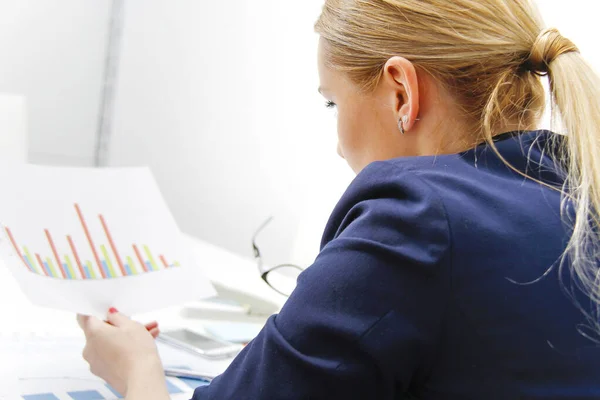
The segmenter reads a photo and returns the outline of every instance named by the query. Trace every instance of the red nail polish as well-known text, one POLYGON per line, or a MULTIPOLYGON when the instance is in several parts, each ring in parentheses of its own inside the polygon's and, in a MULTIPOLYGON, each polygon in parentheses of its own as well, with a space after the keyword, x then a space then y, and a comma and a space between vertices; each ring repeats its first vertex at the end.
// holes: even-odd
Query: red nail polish
POLYGON ((118 313, 118 310, 116 308, 112 307, 109 309, 109 313, 111 314, 118 313))

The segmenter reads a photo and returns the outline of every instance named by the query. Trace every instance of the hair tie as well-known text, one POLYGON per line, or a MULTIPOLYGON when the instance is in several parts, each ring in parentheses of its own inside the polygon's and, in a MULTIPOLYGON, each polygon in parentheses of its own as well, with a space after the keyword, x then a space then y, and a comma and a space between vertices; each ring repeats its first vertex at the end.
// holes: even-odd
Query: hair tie
POLYGON ((531 72, 541 76, 548 75, 550 65, 555 59, 564 54, 572 52, 579 52, 579 50, 572 41, 562 36, 556 28, 550 28, 542 31, 533 44, 531 52, 525 63, 526 68, 531 72))

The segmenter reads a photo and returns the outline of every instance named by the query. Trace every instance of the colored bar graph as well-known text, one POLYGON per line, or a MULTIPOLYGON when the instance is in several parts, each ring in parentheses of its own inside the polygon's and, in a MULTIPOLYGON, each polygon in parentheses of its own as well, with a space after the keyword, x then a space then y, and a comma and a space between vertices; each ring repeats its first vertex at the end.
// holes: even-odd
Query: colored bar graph
POLYGON ((109 276, 114 278, 118 276, 116 273, 105 245, 100 245, 101 251, 104 256, 103 264, 104 262, 108 269, 109 276))
POLYGON ((91 262, 89 261, 87 261, 86 264, 86 270, 91 278, 92 279, 96 279, 96 275, 91 262))
POLYGON ((46 260, 46 265, 49 269, 52 277, 58 278, 60 277, 58 273, 56 271, 53 265, 52 260, 48 257, 46 260))
POLYGON ((31 271, 35 273, 37 272, 34 267, 30 259, 25 255, 24 254, 24 258, 26 263, 31 271))
POLYGON ((149 272, 149 270, 146 263, 143 258, 137 246, 137 245, 134 244, 133 247, 135 253, 138 260, 142 266, 144 272, 149 272))
POLYGON ((111 235, 104 218, 101 214, 99 217, 100 221, 108 240, 110 246, 115 256, 118 265, 120 269, 123 276, 127 275, 120 257, 111 235))
POLYGON ((138 273, 136 267, 135 269, 135 264, 132 258, 128 256, 127 259, 128 264, 130 267, 131 271, 133 275, 137 275, 138 273))
POLYGON ((79 218, 81 224, 88 241, 96 262, 101 273, 103 278, 106 278, 106 276, 103 272, 102 265, 98 255, 92 238, 90 234, 86 223, 80 208, 78 204, 75 204, 75 208, 79 218))
POLYGON ((19 249, 9 228, 7 227, 6 226, 5 230, 16 252, 19 256, 27 268, 28 266, 26 261, 23 256, 23 255, 19 249))
POLYGON ((149 246, 144 245, 143 247, 146 255, 153 271, 158 271, 159 268, 148 247, 149 246))
POLYGON ((77 251, 71 236, 67 236, 67 240, 76 262, 79 270, 83 279, 89 278, 89 274, 86 274, 83 267, 77 251))
POLYGON ((60 259, 52 238, 51 235, 48 230, 44 230, 45 233, 48 241, 50 245, 52 251, 63 278, 67 278, 67 276, 66 271, 62 268, 63 264, 60 259))
POLYGON ((53 278, 74 280, 119 278, 153 272, 180 266, 177 261, 170 265, 163 253, 159 253, 156 259, 148 245, 142 245, 141 252, 136 243, 131 244, 134 255, 126 254, 122 257, 119 251, 106 219, 102 214, 98 214, 100 224, 105 235, 105 243, 101 243, 96 247, 82 211, 78 204, 74 204, 78 220, 84 233, 93 255, 93 261, 82 261, 80 254, 71 235, 59 236, 67 239, 65 245, 64 238, 58 242, 55 241, 49 229, 42 229, 45 238, 51 250, 51 255, 42 257, 39 253, 32 253, 27 246, 20 247, 11 230, 5 226, 5 231, 14 250, 27 270, 35 274, 53 278), (91 262, 96 261, 97 270, 91 262), (142 269, 136 266, 138 262, 142 269), (98 271, 101 276, 96 276, 98 271))
POLYGON ((91 276, 90 270, 89 270, 88 266, 83 266, 84 273, 85 279, 92 279, 91 276))
MULTIPOLYGON (((73 267, 72 263, 68 255, 66 255, 64 256, 66 263, 66 267, 68 272, 71 277, 71 279, 77 279, 77 276, 74 268, 73 267)), ((84 278, 84 276, 81 277, 84 278)))
POLYGON ((67 276, 65 277, 68 279, 74 279, 74 278, 70 273, 70 272, 67 267, 67 264, 65 263, 63 263, 62 268, 65 272, 67 276))
POLYGON ((169 265, 166 260, 164 256, 165 255, 159 255, 159 258, 163 264, 165 268, 165 269, 170 267, 169 266, 169 265))
POLYGON ((66 393, 74 400, 104 400, 105 398, 106 397, 97 391, 93 390, 88 390, 90 391, 84 391, 70 392, 66 393))
POLYGON ((37 273, 44 274, 43 269, 43 267, 41 273, 38 269, 36 265, 35 259, 31 254, 26 246, 23 248, 24 250, 26 260, 33 271, 37 273))
POLYGON ((23 396, 23 400, 61 400, 53 394, 51 393, 43 393, 45 394, 27 395, 23 396))
POLYGON ((106 261, 102 260, 101 262, 102 266, 102 270, 101 271, 103 275, 109 278, 113 278, 112 274, 110 272, 106 263, 106 261))
POLYGON ((47 267, 42 260, 39 254, 36 253, 35 256, 38 262, 38 263, 47 276, 51 276, 50 270, 47 267))

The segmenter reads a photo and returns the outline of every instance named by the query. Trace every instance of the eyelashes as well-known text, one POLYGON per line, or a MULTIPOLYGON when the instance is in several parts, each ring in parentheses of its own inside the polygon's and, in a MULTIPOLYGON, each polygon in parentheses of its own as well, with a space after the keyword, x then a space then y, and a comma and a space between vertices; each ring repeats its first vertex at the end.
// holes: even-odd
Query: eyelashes
POLYGON ((326 108, 331 109, 331 108, 335 108, 336 106, 336 104, 335 103, 331 101, 327 101, 325 104, 326 108))

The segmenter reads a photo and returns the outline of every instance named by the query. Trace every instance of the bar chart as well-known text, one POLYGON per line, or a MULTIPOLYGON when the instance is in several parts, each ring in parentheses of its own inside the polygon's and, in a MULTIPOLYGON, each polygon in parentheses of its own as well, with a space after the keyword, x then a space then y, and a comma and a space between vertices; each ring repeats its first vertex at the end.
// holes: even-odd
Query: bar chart
POLYGON ((24 245, 19 245, 10 227, 4 227, 5 233, 12 246, 26 269, 35 274, 51 278, 69 280, 87 280, 110 279, 134 276, 179 267, 179 262, 168 263, 166 255, 159 253, 154 253, 148 245, 135 243, 131 243, 130 248, 120 251, 116 245, 105 217, 99 213, 97 222, 101 227, 104 237, 94 238, 79 204, 74 203, 74 212, 85 238, 85 242, 76 244, 72 235, 56 239, 47 228, 41 232, 50 249, 47 254, 35 251, 24 245), (86 246, 86 252, 92 255, 89 259, 82 259, 80 255, 82 247, 77 246, 86 246), (61 255, 55 240, 61 240, 61 246, 70 250, 61 255))

